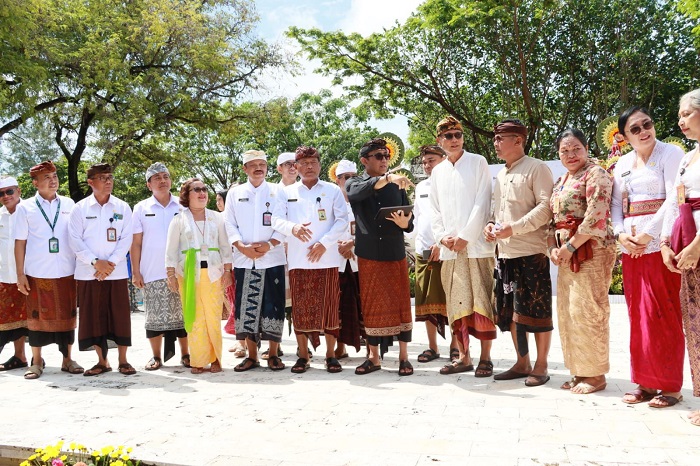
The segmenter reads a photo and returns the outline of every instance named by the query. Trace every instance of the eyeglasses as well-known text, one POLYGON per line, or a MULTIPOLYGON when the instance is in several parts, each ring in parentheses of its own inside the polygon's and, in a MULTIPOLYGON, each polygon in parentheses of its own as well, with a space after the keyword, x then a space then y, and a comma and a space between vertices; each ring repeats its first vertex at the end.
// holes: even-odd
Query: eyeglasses
POLYGON ((195 187, 190 189, 190 191, 192 191, 196 193, 206 193, 208 192, 208 188, 206 187, 195 187))
POLYGON ((494 143, 502 143, 505 138, 517 137, 517 135, 496 135, 493 139, 494 143))
POLYGON ((365 157, 370 158, 374 158, 377 160, 388 160, 392 157, 391 156, 387 151, 382 150, 373 154, 369 154, 365 157))
POLYGON ((340 179, 347 180, 351 178, 356 176, 356 174, 351 174, 347 173, 349 174, 342 174, 337 176, 337 179, 340 179))
POLYGON ((441 134, 443 135, 440 136, 446 140, 459 139, 463 138, 463 132, 459 131, 454 132, 441 134))
POLYGON ((93 180, 97 180, 101 182, 104 182, 113 181, 114 179, 113 175, 98 175, 100 176, 96 176, 92 177, 93 180))
POLYGON ((289 161, 281 164, 280 166, 288 168, 293 168, 295 166, 295 162, 289 161))
POLYGON ((0 191, 0 197, 9 196, 13 196, 16 191, 16 189, 12 188, 4 191, 0 191))
POLYGON ((629 132, 633 135, 637 135, 641 133, 642 129, 647 130, 649 130, 654 127, 654 122, 650 119, 646 121, 640 126, 632 126, 629 128, 629 132))
POLYGON ((318 160, 314 159, 314 160, 303 162, 296 162, 296 165, 300 167, 315 166, 319 164, 320 163, 318 160))

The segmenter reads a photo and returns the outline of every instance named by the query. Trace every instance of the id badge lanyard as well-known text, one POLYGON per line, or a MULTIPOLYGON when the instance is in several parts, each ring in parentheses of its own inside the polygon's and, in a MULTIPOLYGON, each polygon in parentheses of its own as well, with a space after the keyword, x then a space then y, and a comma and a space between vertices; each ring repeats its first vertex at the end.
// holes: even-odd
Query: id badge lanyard
POLYGON ((36 205, 37 205, 45 220, 51 229, 52 235, 48 242, 49 249, 49 253, 59 253, 59 240, 55 236, 54 230, 59 216, 61 203, 60 198, 58 198, 58 202, 55 216, 52 224, 51 221, 50 222, 46 213, 41 206, 37 198, 35 198, 36 205))

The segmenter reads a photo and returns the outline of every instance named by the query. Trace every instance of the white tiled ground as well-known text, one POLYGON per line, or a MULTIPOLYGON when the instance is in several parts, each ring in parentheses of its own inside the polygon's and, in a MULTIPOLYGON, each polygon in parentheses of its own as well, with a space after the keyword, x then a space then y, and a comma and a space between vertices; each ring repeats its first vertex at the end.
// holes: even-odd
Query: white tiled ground
MULTIPOLYGON (((409 351, 416 371, 413 377, 398 377, 397 350, 387 354, 382 371, 365 376, 355 376, 352 369, 362 361, 361 353, 343 361, 345 371, 339 374, 326 374, 320 354, 312 362, 312 369, 302 375, 259 369, 239 374, 231 369, 240 361, 225 353, 223 374, 194 375, 176 365, 179 355, 158 372, 141 371, 129 378, 115 372, 91 378, 60 373, 60 358, 55 347, 46 351, 47 370, 38 381, 24 381, 21 370, 0 374, 2 400, 0 422, 0 456, 8 456, 12 447, 36 447, 54 443, 59 439, 79 442, 95 448, 107 445, 133 446, 135 457, 151 462, 185 465, 341 465, 354 464, 397 465, 546 465, 700 464, 700 428, 690 425, 685 418, 689 410, 700 409, 700 399, 693 399, 687 362, 682 404, 660 411, 643 405, 627 406, 619 400, 629 388, 628 321, 625 304, 614 304, 612 312, 611 370, 607 391, 580 397, 557 388, 569 375, 563 365, 558 335, 554 336, 550 359, 551 381, 545 386, 527 389, 520 380, 502 382, 474 378, 473 373, 445 376, 438 373, 446 358, 422 365, 414 361, 428 342, 422 324, 417 326, 409 351)), ((141 314, 133 314, 134 345, 129 352, 129 361, 140 370, 150 357, 141 314)), ((508 368, 514 360, 510 335, 504 334, 493 345, 495 372, 508 368)), ((283 344, 285 364, 292 367, 296 343, 287 335, 283 344)), ((95 363, 94 353, 76 353, 76 359, 86 368, 95 363)), ((110 361, 116 367, 116 351, 110 351, 110 361)), ((227 349, 234 341, 226 335, 224 345, 227 349)), ((12 348, 7 346, 1 358, 5 360, 12 348)), ((475 358, 479 347, 472 345, 475 358)), ((440 350, 447 355, 446 344, 440 350)))

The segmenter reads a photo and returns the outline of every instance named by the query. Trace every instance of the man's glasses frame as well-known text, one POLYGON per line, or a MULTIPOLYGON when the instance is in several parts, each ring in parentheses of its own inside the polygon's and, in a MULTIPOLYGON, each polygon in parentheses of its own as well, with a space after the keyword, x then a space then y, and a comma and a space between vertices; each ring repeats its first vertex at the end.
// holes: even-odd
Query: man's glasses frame
POLYGON ((441 135, 442 138, 446 140, 452 140, 453 138, 458 140, 462 138, 464 133, 460 131, 456 131, 456 132, 445 133, 441 135))

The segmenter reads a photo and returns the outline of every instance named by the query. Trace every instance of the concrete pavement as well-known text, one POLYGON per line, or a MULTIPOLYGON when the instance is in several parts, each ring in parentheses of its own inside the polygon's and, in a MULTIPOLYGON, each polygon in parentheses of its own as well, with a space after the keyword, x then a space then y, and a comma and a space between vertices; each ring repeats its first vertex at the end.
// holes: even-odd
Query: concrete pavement
MULTIPOLYGON (((443 377, 438 371, 447 361, 448 345, 441 340, 441 359, 425 364, 416 363, 416 357, 428 344, 423 324, 417 324, 409 351, 416 374, 410 377, 398 377, 398 346, 386 355, 381 371, 364 376, 354 376, 354 367, 362 363, 364 351, 342 361, 345 370, 338 375, 324 372, 322 352, 313 358, 311 370, 298 376, 288 371, 296 359, 293 336, 282 341, 287 369, 278 373, 265 368, 235 374, 232 367, 240 361, 226 351, 223 362, 224 373, 193 375, 179 365, 179 354, 156 372, 142 370, 150 355, 141 313, 132 314, 133 346, 129 351, 129 361, 140 371, 130 378, 117 373, 116 350, 110 350, 109 360, 116 371, 93 378, 60 372, 60 356, 55 346, 45 349, 47 367, 42 378, 32 381, 22 379, 23 370, 1 373, 0 457, 17 456, 19 447, 42 447, 62 439, 78 442, 95 449, 108 445, 133 446, 133 456, 148 463, 187 465, 409 465, 608 465, 641 464, 696 465, 700 463, 700 430, 685 419, 690 410, 700 409, 700 399, 693 398, 687 360, 682 403, 673 408, 651 409, 645 404, 630 406, 620 402, 623 393, 633 387, 629 380, 629 324, 625 305, 613 304, 611 322, 611 367, 607 390, 591 395, 574 395, 558 388, 568 378, 556 330, 550 355, 550 382, 542 387, 525 388, 522 379, 502 382, 475 378, 473 372, 443 377)), ((512 365, 514 352, 509 334, 499 334, 492 351, 496 374, 512 365)), ((76 352, 74 358, 87 369, 96 362, 95 352, 76 352)), ((472 355, 477 363, 480 347, 472 341, 472 355)), ((233 337, 225 335, 224 350, 233 344, 233 337)), ((9 344, 2 355, 4 361, 12 352, 9 344)))

